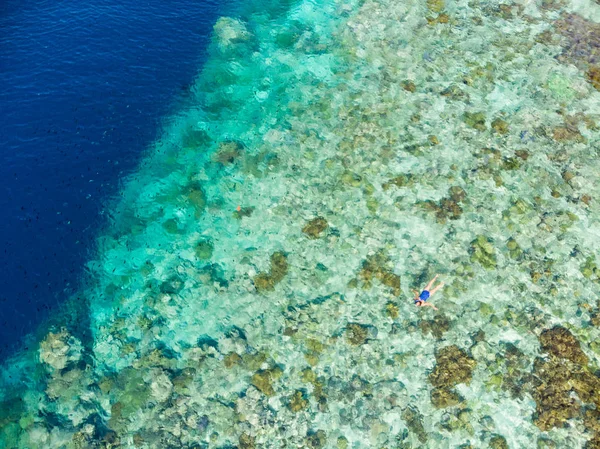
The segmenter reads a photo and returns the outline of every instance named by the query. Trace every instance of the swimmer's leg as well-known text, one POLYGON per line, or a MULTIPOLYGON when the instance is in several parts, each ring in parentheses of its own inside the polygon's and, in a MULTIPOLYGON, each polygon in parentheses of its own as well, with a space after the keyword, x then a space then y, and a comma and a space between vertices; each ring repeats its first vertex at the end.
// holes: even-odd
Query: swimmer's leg
POLYGON ((430 291, 430 290, 438 276, 440 275, 436 274, 434 278, 429 282, 425 288, 425 290, 430 291))
POLYGON ((430 291, 430 296, 431 296, 437 291, 442 288, 445 284, 446 283, 442 282, 441 283, 430 291))

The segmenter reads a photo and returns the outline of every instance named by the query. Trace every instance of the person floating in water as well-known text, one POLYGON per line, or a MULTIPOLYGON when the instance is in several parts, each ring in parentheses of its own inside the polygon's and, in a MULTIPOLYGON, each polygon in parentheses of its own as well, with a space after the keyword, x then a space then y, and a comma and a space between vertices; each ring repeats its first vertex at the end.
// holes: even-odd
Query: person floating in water
POLYGON ((427 302, 427 301, 433 294, 444 286, 444 282, 442 282, 434 288, 432 289, 434 283, 438 276, 437 273, 434 278, 428 283, 424 290, 420 293, 416 290, 412 290, 415 294, 414 300, 414 304, 419 307, 427 307, 425 306, 432 307, 435 311, 439 310, 432 304, 427 302))

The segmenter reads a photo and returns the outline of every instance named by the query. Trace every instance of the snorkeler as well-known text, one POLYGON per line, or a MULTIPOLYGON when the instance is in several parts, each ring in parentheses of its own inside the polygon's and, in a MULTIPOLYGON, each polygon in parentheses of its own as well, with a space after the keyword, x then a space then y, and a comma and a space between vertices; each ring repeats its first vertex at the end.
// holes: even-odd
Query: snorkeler
POLYGON ((434 278, 428 283, 424 290, 420 293, 416 290, 412 290, 415 294, 414 300, 414 304, 419 307, 427 307, 425 306, 432 307, 435 311, 439 310, 432 304, 427 302, 427 299, 431 297, 434 293, 444 286, 444 282, 440 283, 439 285, 432 289, 434 283, 438 276, 437 273, 434 278))

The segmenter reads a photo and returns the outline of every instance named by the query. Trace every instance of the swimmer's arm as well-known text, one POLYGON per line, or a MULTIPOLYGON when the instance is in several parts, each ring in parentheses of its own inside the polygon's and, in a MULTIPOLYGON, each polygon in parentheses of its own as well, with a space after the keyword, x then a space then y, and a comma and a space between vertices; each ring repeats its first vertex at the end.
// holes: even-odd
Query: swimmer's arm
POLYGON ((416 300, 420 295, 420 293, 416 290, 411 290, 413 291, 415 295, 414 299, 416 300))
POLYGON ((439 309, 432 304, 427 302, 423 302, 421 305, 421 306, 426 307, 430 307, 437 311, 439 309))

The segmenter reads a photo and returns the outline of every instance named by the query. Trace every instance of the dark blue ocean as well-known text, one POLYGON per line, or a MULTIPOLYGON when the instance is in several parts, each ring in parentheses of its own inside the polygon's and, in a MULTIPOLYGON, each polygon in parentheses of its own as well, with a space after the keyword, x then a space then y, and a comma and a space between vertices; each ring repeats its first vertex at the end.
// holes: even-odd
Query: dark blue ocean
POLYGON ((84 274, 83 268, 94 249, 94 238, 105 223, 104 206, 119 193, 119 180, 135 169, 144 150, 160 131, 163 118, 185 101, 189 86, 204 60, 212 26, 223 8, 220 0, 176 0, 172 1, 104 0, 99 2, 54 0, 36 0, 28 2, 5 0, 0 5, 0 222, 2 268, 0 274, 0 360, 63 301, 75 292, 84 274))

